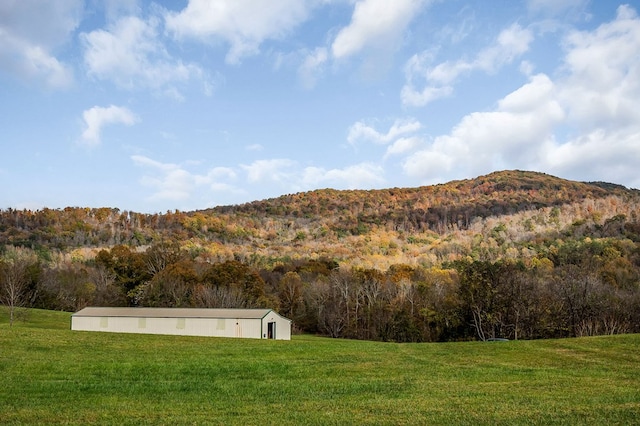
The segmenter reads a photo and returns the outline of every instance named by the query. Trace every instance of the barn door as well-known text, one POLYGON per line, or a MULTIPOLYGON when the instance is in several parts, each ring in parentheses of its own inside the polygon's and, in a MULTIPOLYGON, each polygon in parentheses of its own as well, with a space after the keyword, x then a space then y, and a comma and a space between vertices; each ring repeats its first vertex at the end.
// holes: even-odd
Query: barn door
POLYGON ((276 323, 274 322, 270 322, 268 323, 267 338, 270 339, 275 339, 276 337, 276 323))

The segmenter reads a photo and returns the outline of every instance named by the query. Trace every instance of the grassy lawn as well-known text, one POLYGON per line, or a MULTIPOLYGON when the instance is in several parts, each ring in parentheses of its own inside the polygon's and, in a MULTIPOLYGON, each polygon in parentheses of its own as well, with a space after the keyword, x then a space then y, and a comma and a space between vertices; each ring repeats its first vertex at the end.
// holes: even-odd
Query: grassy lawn
POLYGON ((407 424, 567 424, 640 424, 640 335, 557 340, 480 343, 406 344, 335 340, 310 336, 294 336, 293 341, 275 341, 80 332, 69 331, 70 314, 35 310, 11 328, 3 311, 0 316, 0 424, 240 424, 244 425, 407 424))

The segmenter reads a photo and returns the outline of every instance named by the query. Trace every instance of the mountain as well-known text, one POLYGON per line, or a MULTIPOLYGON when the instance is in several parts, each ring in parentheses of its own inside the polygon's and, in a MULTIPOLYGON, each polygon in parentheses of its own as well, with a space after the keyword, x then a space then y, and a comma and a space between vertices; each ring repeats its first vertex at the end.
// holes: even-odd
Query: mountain
POLYGON ((509 215, 522 211, 575 203, 587 199, 599 199, 609 196, 619 196, 626 199, 639 196, 637 192, 619 185, 602 183, 585 183, 566 180, 540 173, 521 171, 501 171, 473 179, 454 181, 444 184, 414 188, 399 188, 365 191, 361 190, 341 191, 327 189, 301 193, 235 206, 218 207, 206 213, 253 215, 261 217, 298 218, 302 217, 316 219, 332 217, 331 221, 337 228, 343 228, 351 224, 355 216, 359 223, 393 224, 407 231, 422 231, 427 230, 442 231, 453 225, 466 229, 474 219, 492 216, 509 215))
POLYGON ((530 240, 552 239, 564 233, 590 234, 596 237, 613 232, 610 220, 617 216, 617 231, 621 235, 637 239, 636 227, 640 192, 616 184, 575 182, 541 173, 525 171, 501 171, 471 179, 430 186, 365 191, 324 189, 294 194, 233 206, 225 206, 194 212, 168 212, 164 214, 144 214, 109 208, 86 208, 44 209, 36 211, 8 209, 0 212, 0 245, 12 245, 64 251, 80 248, 96 248, 121 244, 143 247, 163 239, 175 240, 200 250, 217 252, 223 256, 259 257, 268 261, 284 257, 323 256, 349 262, 386 265, 390 262, 439 262, 449 257, 449 249, 470 255, 474 249, 469 239, 481 234, 503 234, 497 239, 504 247, 530 240), (424 245, 435 244, 440 248, 425 258, 424 245), (391 257, 382 260, 379 255, 391 257))

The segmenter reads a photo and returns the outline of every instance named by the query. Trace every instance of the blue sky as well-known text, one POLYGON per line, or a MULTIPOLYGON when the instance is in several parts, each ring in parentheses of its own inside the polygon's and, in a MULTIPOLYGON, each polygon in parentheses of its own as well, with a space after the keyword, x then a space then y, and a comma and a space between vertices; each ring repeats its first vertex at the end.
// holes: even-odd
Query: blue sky
POLYGON ((319 188, 364 189, 419 186, 473 177, 503 169, 534 170, 581 181, 606 181, 640 189, 640 1, 560 0, 298 0, 80 1, 5 0, 0 3, 0 196, 0 208, 112 207, 139 212, 187 211, 262 199, 319 188))

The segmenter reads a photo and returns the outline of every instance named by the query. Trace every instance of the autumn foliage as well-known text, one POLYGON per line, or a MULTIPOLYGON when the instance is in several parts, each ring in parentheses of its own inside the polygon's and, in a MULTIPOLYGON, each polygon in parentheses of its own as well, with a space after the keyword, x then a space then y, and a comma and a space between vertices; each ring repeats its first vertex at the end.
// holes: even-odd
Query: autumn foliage
POLYGON ((527 339, 640 331, 640 193, 614 184, 573 182, 534 172, 505 171, 473 179, 419 188, 355 191, 320 190, 202 211, 143 214, 108 208, 78 208, 0 211, 0 274, 3 303, 73 311, 88 305, 195 307, 272 307, 292 319, 297 330, 337 337, 401 341, 431 341, 498 338, 527 339), (8 283, 21 283, 19 296, 9 303, 8 283))

